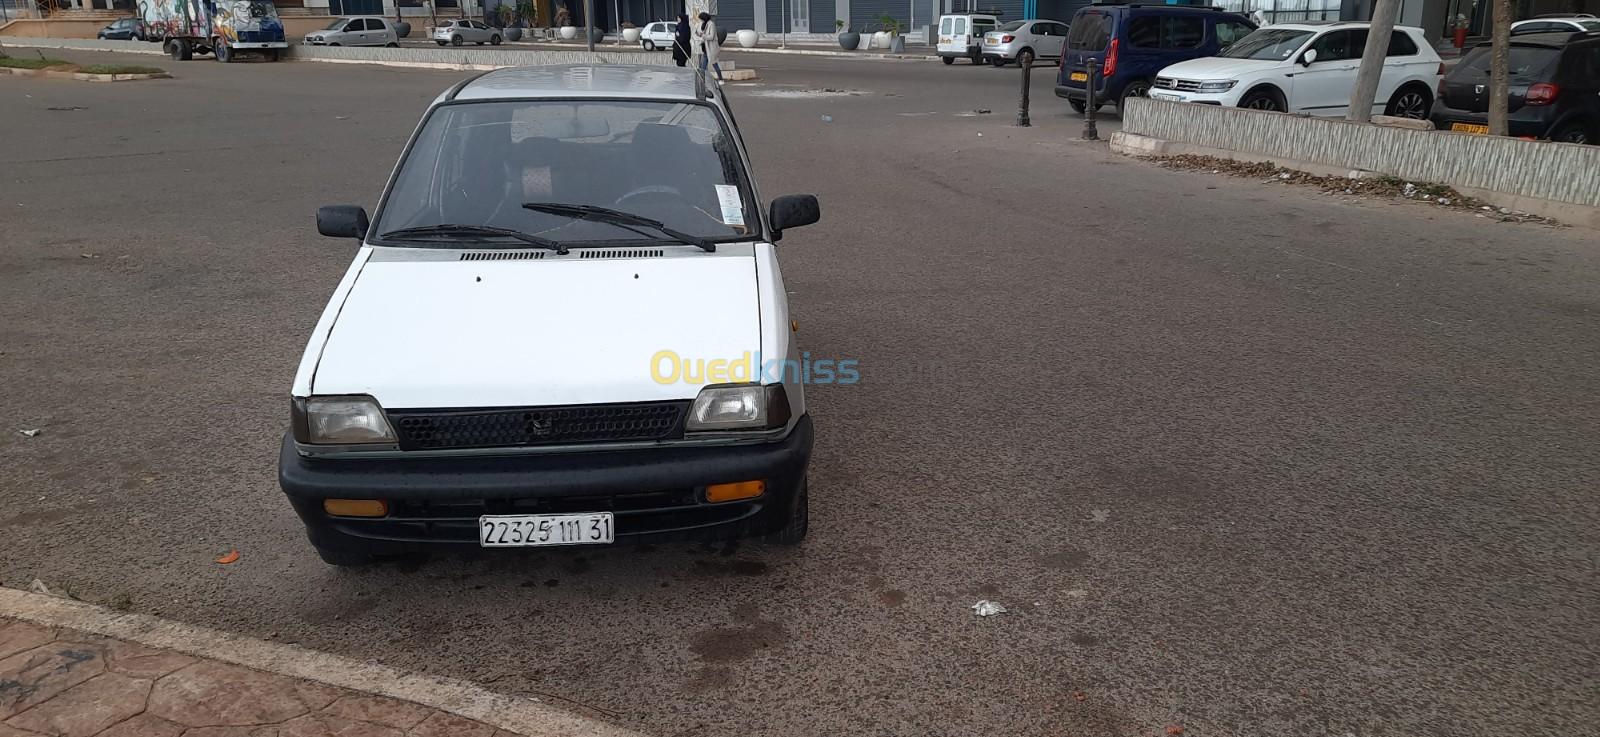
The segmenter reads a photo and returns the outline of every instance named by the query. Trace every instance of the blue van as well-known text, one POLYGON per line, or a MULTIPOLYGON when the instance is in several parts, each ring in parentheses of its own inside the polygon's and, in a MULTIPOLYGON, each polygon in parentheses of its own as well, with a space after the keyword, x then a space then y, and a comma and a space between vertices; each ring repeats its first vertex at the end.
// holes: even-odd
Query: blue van
POLYGON ((1085 111, 1088 60, 1097 61, 1096 105, 1115 101, 1120 109, 1126 97, 1147 95, 1157 73, 1166 66, 1191 59, 1212 56, 1257 28, 1246 16, 1210 7, 1132 4, 1128 5, 1095 5, 1079 9, 1072 19, 1061 60, 1055 91, 1058 97, 1066 98, 1077 113, 1085 111))

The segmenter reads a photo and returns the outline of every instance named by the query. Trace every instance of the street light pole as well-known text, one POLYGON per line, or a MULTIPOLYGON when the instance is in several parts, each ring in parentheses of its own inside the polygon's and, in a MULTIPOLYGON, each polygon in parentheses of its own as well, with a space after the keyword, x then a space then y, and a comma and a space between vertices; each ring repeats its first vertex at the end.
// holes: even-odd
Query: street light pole
POLYGON ((594 52, 595 48, 593 33, 594 26, 593 13, 593 0, 584 0, 584 8, 586 23, 585 31, 587 48, 588 52, 594 52))

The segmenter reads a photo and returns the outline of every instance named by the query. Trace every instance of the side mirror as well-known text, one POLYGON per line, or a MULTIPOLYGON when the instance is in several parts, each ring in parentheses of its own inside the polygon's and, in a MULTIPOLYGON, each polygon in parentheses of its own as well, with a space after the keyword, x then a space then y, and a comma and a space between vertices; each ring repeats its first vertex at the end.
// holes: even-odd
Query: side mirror
POLYGON ((317 229, 321 235, 331 237, 364 239, 370 223, 364 208, 352 205, 321 206, 317 212, 317 229))
POLYGON ((1304 66, 1308 66, 1316 61, 1317 53, 1315 49, 1309 49, 1301 56, 1301 64, 1304 66))
POLYGON ((783 231, 790 228, 814 224, 820 220, 820 206, 816 195, 789 195, 776 198, 770 205, 769 220, 773 231, 772 236, 774 241, 781 240, 783 231))

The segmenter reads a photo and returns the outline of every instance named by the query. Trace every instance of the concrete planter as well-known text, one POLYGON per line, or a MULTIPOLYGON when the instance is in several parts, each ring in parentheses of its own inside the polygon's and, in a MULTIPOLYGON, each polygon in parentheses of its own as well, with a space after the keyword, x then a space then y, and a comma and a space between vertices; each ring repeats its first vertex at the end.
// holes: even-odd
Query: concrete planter
POLYGON ((622 31, 622 38, 624 43, 629 44, 633 44, 638 43, 641 33, 641 29, 637 28, 624 28, 622 31))
POLYGON ((737 39, 740 46, 744 48, 754 48, 757 44, 759 40, 759 35, 756 31, 746 29, 737 31, 737 39))
POLYGON ((512 26, 504 29, 502 33, 505 40, 514 42, 516 41, 520 41, 523 35, 523 28, 512 26))
POLYGON ((559 30, 560 37, 565 40, 570 40, 576 38, 578 30, 576 26, 562 26, 559 30))
POLYGON ((854 32, 845 32, 838 35, 838 41, 841 48, 847 51, 853 51, 860 47, 861 39, 861 34, 854 32))

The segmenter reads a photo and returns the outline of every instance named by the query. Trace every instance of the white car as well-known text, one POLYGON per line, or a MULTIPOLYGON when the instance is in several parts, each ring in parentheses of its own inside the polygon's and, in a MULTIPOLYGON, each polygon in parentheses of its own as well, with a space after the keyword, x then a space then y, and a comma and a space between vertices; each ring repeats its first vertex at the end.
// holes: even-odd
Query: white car
MULTIPOLYGON (((1168 66, 1158 74, 1150 94, 1151 98, 1326 116, 1345 116, 1369 30, 1366 22, 1280 23, 1253 31, 1215 57, 1195 59, 1168 66)), ((1426 120, 1444 69, 1440 59, 1419 27, 1394 27, 1372 112, 1426 120)))
POLYGON ((647 51, 653 51, 658 49, 671 50, 675 35, 675 22, 652 22, 641 28, 640 43, 643 49, 647 51))
POLYGON ((1600 31, 1600 18, 1589 14, 1573 14, 1571 15, 1558 15, 1542 16, 1513 23, 1510 31, 1512 35, 1554 32, 1577 32, 1600 31))
POLYGON ((387 19, 378 17, 345 17, 336 19, 323 29, 307 34, 302 42, 307 45, 350 46, 398 46, 398 34, 387 19))
POLYGON ((759 537, 781 544, 799 544, 808 529, 806 473, 814 437, 803 385, 859 378, 853 366, 829 358, 826 382, 818 359, 799 351, 774 244, 791 229, 817 222, 821 210, 813 195, 779 197, 763 208, 745 147, 722 90, 687 68, 608 64, 504 68, 458 82, 433 102, 407 144, 370 221, 360 206, 323 207, 316 217, 320 234, 357 240, 359 248, 311 334, 292 386, 290 428, 280 447, 279 481, 322 559, 333 565, 359 565, 380 556, 466 545, 489 548, 759 537))
POLYGON ((984 60, 998 67, 1015 60, 1021 64, 1030 64, 1037 58, 1057 59, 1061 56, 1068 29, 1067 24, 1051 20, 1026 20, 1011 22, 985 34, 981 53, 984 60))
POLYGON ((431 38, 440 46, 449 45, 460 46, 466 43, 500 45, 502 41, 500 31, 479 21, 462 19, 441 21, 440 25, 434 29, 431 38))
POLYGON ((996 29, 999 25, 998 19, 995 15, 980 14, 941 15, 938 25, 938 42, 935 50, 945 64, 952 64, 956 58, 966 58, 977 64, 982 62, 981 41, 985 34, 996 29))

